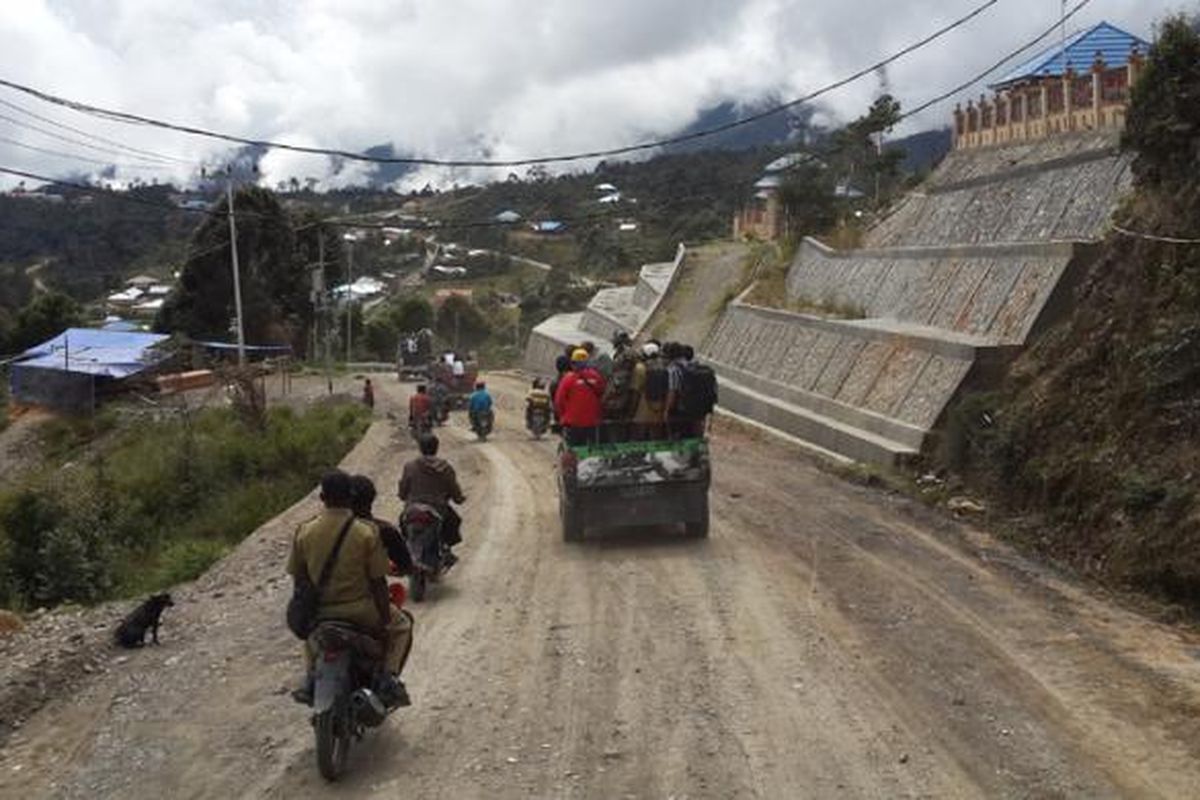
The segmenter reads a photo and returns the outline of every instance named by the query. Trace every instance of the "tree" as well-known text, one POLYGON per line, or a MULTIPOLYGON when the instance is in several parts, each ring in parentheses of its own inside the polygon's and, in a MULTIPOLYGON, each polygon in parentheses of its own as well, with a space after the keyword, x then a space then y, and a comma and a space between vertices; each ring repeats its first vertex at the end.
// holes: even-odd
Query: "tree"
POLYGON ((780 187, 780 199, 786 219, 786 230, 789 237, 797 240, 801 237, 819 234, 829 229, 837 219, 837 205, 828 169, 821 165, 809 163, 788 171, 780 187))
MULTIPOLYGON (((306 250, 300 252, 291 220, 271 191, 257 187, 241 188, 235 198, 243 312, 246 340, 252 344, 289 342, 302 348, 312 316, 306 250)), ((222 205, 195 230, 191 244, 192 255, 185 264, 179 288, 164 307, 156 325, 160 330, 185 333, 191 337, 229 340, 235 314, 234 295, 230 260, 227 206, 222 205)))
POLYGON ((445 300, 437 314, 435 332, 443 339, 457 348, 474 348, 479 346, 491 332, 491 326, 486 318, 476 305, 464 297, 453 295, 445 300))
POLYGON ((1133 88, 1122 146, 1137 152, 1133 167, 1137 180, 1142 183, 1186 190, 1189 195, 1195 196, 1197 169, 1200 165, 1200 36, 1197 32, 1197 21, 1178 15, 1162 23, 1157 42, 1151 52, 1139 81, 1133 88))
POLYGON ((878 137, 887 132, 899 121, 901 104, 888 93, 876 99, 864 115, 837 132, 830 138, 834 149, 829 163, 850 181, 859 181, 861 190, 878 191, 880 202, 884 202, 899 188, 901 168, 905 155, 903 150, 894 148, 881 151, 878 137))
POLYGON ((83 316, 80 305, 70 297, 60 292, 49 292, 37 296, 19 311, 6 349, 17 352, 57 335, 67 328, 82 324, 83 316))

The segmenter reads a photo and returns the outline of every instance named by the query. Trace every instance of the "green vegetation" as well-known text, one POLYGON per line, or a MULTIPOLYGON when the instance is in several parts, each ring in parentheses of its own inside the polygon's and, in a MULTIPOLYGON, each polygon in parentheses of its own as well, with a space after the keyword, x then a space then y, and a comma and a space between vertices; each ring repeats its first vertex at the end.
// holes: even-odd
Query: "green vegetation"
MULTIPOLYGON (((0 194, 0 218, 6 223, 0 227, 0 262, 25 265, 40 261, 46 265, 39 275, 49 285, 58 287, 84 302, 122 286, 122 276, 141 271, 162 276, 165 266, 182 262, 188 234, 196 222, 196 216, 175 208, 171 198, 177 190, 167 185, 135 186, 126 193, 97 189, 91 192, 65 187, 50 187, 34 195, 24 197, 0 194), (44 198, 47 193, 62 200, 54 202, 44 198)), ((0 288, 0 306, 17 307, 25 302, 14 303, 4 298, 5 289, 0 288)))
POLYGON ((259 424, 250 424, 232 409, 201 410, 162 420, 120 419, 111 411, 94 426, 87 421, 57 422, 42 430, 45 468, 16 487, 0 492, 0 605, 18 608, 67 602, 87 603, 159 589, 200 574, 250 532, 309 492, 324 471, 337 463, 361 436, 368 422, 365 411, 357 405, 321 405, 301 414, 284 407, 270 410, 259 424))
MULTIPOLYGON (((1195 444, 1200 425, 1196 388, 1200 383, 1200 248, 1115 236, 1081 287, 1074 316, 1052 330, 1015 364, 1000 391, 967 397, 954 408, 936 461, 1005 513, 1023 542, 1101 579, 1144 589, 1200 609, 1200 451, 1195 444)), ((1200 117, 1194 96, 1200 83, 1200 38, 1190 22, 1178 17, 1164 24, 1130 108, 1126 145, 1136 152, 1137 195, 1121 213, 1123 225, 1146 233, 1200 239, 1200 154, 1195 145, 1200 117)))
MULTIPOLYGON (((238 215, 238 249, 240 260, 241 290, 246 339, 252 344, 293 343, 302 353, 312 319, 308 264, 317 261, 316 244, 311 235, 299 237, 293 220, 272 192, 254 186, 239 190, 234 200, 238 215)), ((233 286, 229 257, 230 234, 224 204, 196 228, 191 241, 193 255, 186 261, 178 290, 169 297, 156 326, 163 331, 186 334, 192 338, 228 339, 231 319, 235 316, 233 286)))
POLYGON ((27 302, 16 314, 7 330, 0 328, 0 353, 19 353, 62 332, 66 328, 80 325, 84 320, 82 308, 71 296, 58 292, 53 291, 37 295, 27 302))

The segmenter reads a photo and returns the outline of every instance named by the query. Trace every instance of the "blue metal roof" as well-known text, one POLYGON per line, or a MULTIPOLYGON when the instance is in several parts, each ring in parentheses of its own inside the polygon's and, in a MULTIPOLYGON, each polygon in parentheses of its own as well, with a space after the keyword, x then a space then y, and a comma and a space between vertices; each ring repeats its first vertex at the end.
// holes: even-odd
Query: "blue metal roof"
POLYGON ((1149 43, 1106 22, 1102 22, 1091 28, 1076 33, 1066 38, 1065 45, 1059 41, 1016 67, 998 81, 991 85, 991 89, 1000 89, 1021 81, 1044 77, 1061 77, 1068 66, 1078 74, 1085 74, 1090 71, 1099 52, 1108 68, 1124 67, 1135 45, 1144 56, 1150 51, 1149 43))
POLYGON ((57 336, 26 351, 15 366, 32 367, 115 378, 124 378, 142 371, 162 359, 162 355, 152 351, 151 347, 169 339, 164 335, 76 328, 70 328, 57 336))

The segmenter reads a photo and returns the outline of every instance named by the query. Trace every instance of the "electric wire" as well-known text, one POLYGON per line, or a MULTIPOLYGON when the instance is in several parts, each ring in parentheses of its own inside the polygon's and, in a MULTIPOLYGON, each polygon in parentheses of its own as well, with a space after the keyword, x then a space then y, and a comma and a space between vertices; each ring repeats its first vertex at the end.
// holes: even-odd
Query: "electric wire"
POLYGON ((36 120, 46 123, 50 125, 120 149, 129 153, 159 160, 168 161, 186 165, 192 164, 190 160, 184 158, 142 149, 72 126, 55 119, 38 114, 20 105, 0 97, 0 104, 36 120))
POLYGON ((166 165, 115 163, 110 160, 102 160, 76 154, 31 145, 8 137, 0 136, 0 142, 16 147, 59 158, 81 161, 104 166, 116 166, 135 167, 139 169, 167 169, 166 165))
POLYGON ((102 153, 119 156, 123 159, 131 159, 136 162, 150 163, 165 166, 167 162, 157 159, 151 159, 147 157, 136 156, 124 151, 91 143, 83 140, 63 135, 42 127, 28 123, 0 112, 0 119, 20 128, 36 132, 42 135, 70 144, 76 145, 102 153))
POLYGON ((337 149, 312 147, 241 136, 102 107, 60 96, 0 77, 0 86, 34 97, 45 102, 116 122, 153 127, 244 145, 372 163, 451 167, 515 167, 598 159, 634 153, 707 138, 763 120, 808 103, 884 68, 970 22, 1001 1, 987 0, 967 14, 883 59, 800 97, 724 124, 701 130, 624 146, 580 152, 506 160, 429 158, 425 157, 384 157, 337 149))

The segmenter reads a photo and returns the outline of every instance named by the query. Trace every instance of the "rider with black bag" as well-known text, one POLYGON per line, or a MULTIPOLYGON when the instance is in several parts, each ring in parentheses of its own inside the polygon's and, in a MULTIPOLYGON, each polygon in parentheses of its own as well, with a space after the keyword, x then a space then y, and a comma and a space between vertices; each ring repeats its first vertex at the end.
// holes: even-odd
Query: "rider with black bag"
POLYGON ((336 469, 321 479, 321 499, 325 507, 321 513, 297 528, 287 567, 294 580, 293 594, 287 610, 288 626, 296 636, 306 640, 305 658, 307 676, 304 687, 293 693, 299 702, 311 703, 312 689, 311 678, 313 653, 306 641, 319 621, 335 621, 349 623, 385 641, 384 673, 381 677, 381 693, 390 705, 409 705, 408 696, 392 665, 401 663, 408 645, 407 638, 396 631, 387 587, 388 559, 377 531, 369 522, 355 518, 352 509, 352 484, 350 476, 336 469))

